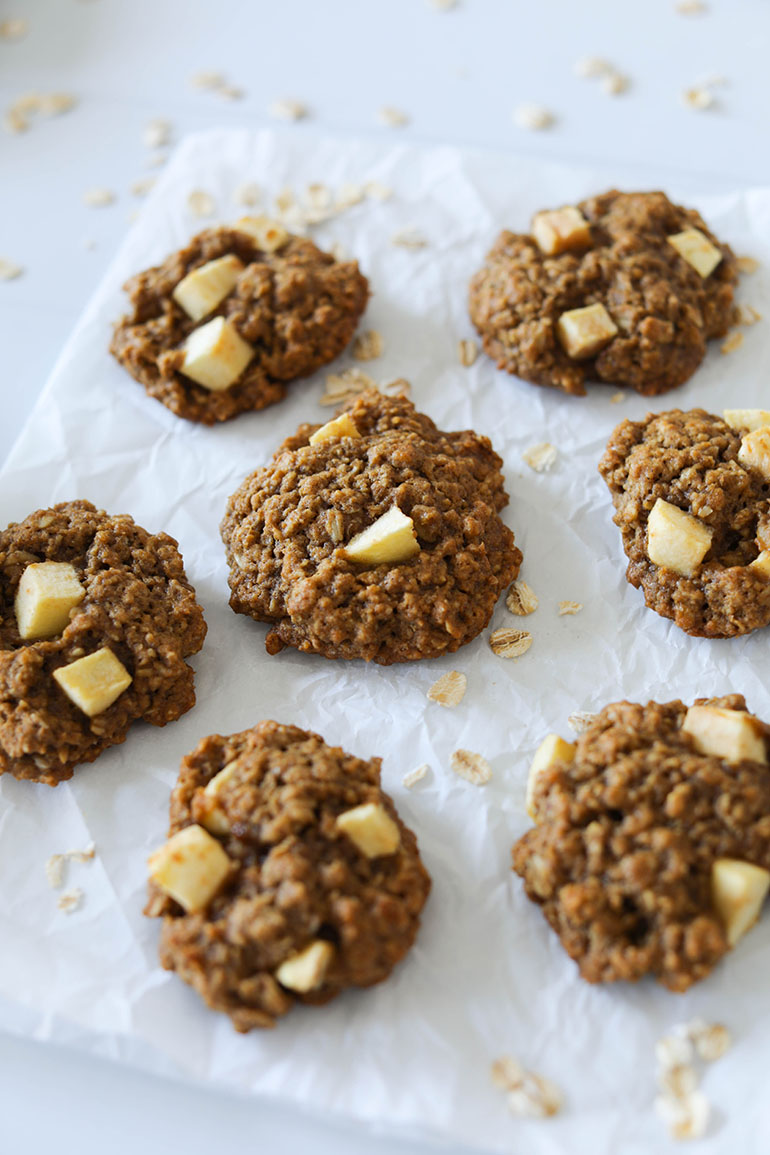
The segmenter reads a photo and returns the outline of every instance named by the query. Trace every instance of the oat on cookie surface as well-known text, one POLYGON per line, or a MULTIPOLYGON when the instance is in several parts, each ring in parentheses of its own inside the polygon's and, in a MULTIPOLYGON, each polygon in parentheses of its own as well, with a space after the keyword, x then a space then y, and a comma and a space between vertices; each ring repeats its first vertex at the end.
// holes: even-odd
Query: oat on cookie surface
MULTIPOLYGON (((553 386, 571 394, 584 395, 587 380, 627 386, 649 396, 685 383, 703 359, 708 339, 726 335, 730 322, 737 271, 732 251, 714 238, 697 212, 672 204, 662 192, 628 193, 612 191, 563 209, 537 215, 555 220, 555 232, 546 219, 545 247, 557 250, 548 256, 533 236, 503 231, 470 286, 470 313, 486 351, 502 369, 534 383, 553 386), (560 337, 559 322, 565 314, 596 306, 603 307, 605 328, 594 340, 570 345, 568 332, 560 337), (716 250, 716 267, 704 278, 667 239, 694 229, 716 250)), ((598 317, 577 317, 578 326, 598 322, 598 317)))
POLYGON ((368 298, 368 283, 354 261, 339 262, 306 239, 290 235, 272 252, 260 247, 257 237, 236 227, 206 229, 160 265, 135 275, 125 284, 132 311, 116 325, 110 351, 147 392, 179 416, 210 425, 248 411, 257 410, 282 399, 289 381, 308 375, 340 354, 352 337, 368 298), (246 366, 237 364, 232 384, 207 386, 184 374, 185 346, 192 334, 217 317, 228 321, 246 347, 246 366), (243 267, 228 292, 196 321, 172 296, 182 281, 192 273, 224 257, 236 258, 243 267))
MULTIPOLYGON (((74 501, 36 512, 0 533, 0 772, 53 785, 71 777, 77 763, 93 761, 107 747, 124 741, 130 724, 138 718, 159 726, 176 719, 194 705, 193 672, 184 659, 201 649, 206 631, 201 609, 186 575, 176 541, 164 533, 150 534, 127 516, 111 516, 84 501, 74 501), (74 571, 73 581, 80 589, 72 614, 58 627, 41 631, 48 636, 21 638, 18 617, 20 589, 28 572, 48 574, 51 561, 74 571), (90 696, 94 687, 75 678, 75 693, 88 713, 69 696, 58 679, 103 651, 124 670, 119 686, 130 683, 104 708, 90 696)), ((50 596, 31 608, 39 615, 52 605, 50 596)))
POLYGON ((163 917, 160 947, 161 963, 195 988, 209 1006, 229 1015, 238 1031, 271 1026, 297 1002, 323 1004, 348 987, 366 987, 384 980, 412 946, 431 881, 420 859, 414 834, 402 823, 390 798, 380 788, 380 759, 363 760, 324 743, 318 735, 268 720, 237 735, 206 737, 184 761, 171 800, 171 837, 196 824, 209 830, 230 861, 228 872, 204 908, 191 913, 153 880, 146 914, 163 917), (374 821, 392 832, 392 841, 373 847, 366 844, 374 821))
POLYGON ((522 556, 498 514, 507 502, 500 470, 502 463, 487 439, 471 431, 444 433, 402 396, 387 397, 371 389, 342 406, 360 436, 334 436, 310 445, 316 426, 304 425, 278 449, 271 462, 249 476, 230 500, 221 528, 230 569, 231 607, 271 625, 266 644, 271 654, 287 645, 333 658, 361 658, 387 664, 450 653, 475 637, 487 624, 500 594, 517 574, 522 556), (374 551, 362 539, 377 535, 374 551), (392 545, 407 551, 392 555, 392 545))

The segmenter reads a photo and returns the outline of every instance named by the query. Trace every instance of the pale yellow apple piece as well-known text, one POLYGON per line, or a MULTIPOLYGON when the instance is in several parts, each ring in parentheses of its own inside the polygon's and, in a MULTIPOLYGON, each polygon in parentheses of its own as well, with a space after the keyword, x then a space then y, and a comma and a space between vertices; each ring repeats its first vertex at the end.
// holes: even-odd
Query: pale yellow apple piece
POLYGON ((561 209, 537 213, 532 220, 532 235, 543 254, 548 256, 557 255, 563 252, 583 249, 591 246, 591 234, 588 222, 579 210, 573 206, 566 206, 561 209))
POLYGON ((711 890, 713 904, 726 932, 728 943, 732 947, 757 921, 770 885, 770 871, 741 860, 722 858, 713 862, 711 874, 711 890))
POLYGON ((770 480, 770 427, 761 427, 745 434, 742 438, 740 448, 738 452, 738 459, 744 467, 756 469, 766 480, 770 480))
POLYGON ((184 351, 184 361, 179 370, 186 376, 210 391, 220 391, 228 388, 238 379, 254 355, 253 347, 242 338, 234 326, 227 320, 220 316, 192 331, 187 340, 184 351))
POLYGON ((575 744, 567 742, 558 735, 551 733, 543 740, 535 753, 529 772, 526 791, 526 808, 528 814, 534 821, 535 817, 534 806, 534 791, 537 777, 557 761, 573 762, 575 755, 575 744))
POLYGON ((395 505, 365 530, 355 536, 344 548, 345 556, 354 561, 373 565, 387 563, 393 564, 405 561, 419 552, 420 548, 415 533, 412 519, 402 513, 395 505))
POLYGON ((206 263, 193 270, 178 283, 172 294, 174 299, 194 321, 198 321, 212 312, 233 289, 244 266, 236 256, 229 254, 206 263))
POLYGON ((599 302, 588 306, 568 311, 562 314, 557 323, 556 330, 557 336, 567 354, 574 359, 584 359, 594 356, 618 333, 618 329, 604 305, 599 302))
POLYGON ((345 413, 321 426, 317 431, 310 436, 309 445, 315 445, 328 440, 346 437, 351 438, 361 438, 359 431, 349 414, 345 413))
POLYGON ((751 432, 770 425, 770 411, 761 409, 724 409, 723 414, 725 422, 731 427, 737 430, 743 430, 751 432))
POLYGON ((204 909, 220 888, 230 871, 231 861, 219 842, 199 825, 191 825, 179 831, 149 857, 148 862, 150 878, 189 913, 195 913, 204 909))
POLYGON ((750 563, 748 568, 754 569, 761 577, 770 579, 770 550, 763 550, 754 561, 750 563))
POLYGON ((673 246, 684 260, 704 279, 709 276, 722 260, 722 253, 701 231, 695 228, 690 228, 667 238, 669 244, 673 246))
POLYGON ((70 612, 84 599, 85 591, 73 566, 68 563, 48 561, 27 566, 21 577, 15 600, 15 612, 20 636, 24 641, 50 638, 62 632, 69 622, 70 612))
POLYGON ((709 550, 713 534, 711 529, 691 514, 658 497, 649 515, 647 530, 647 555, 655 565, 666 567, 681 575, 689 577, 693 575, 709 550))
POLYGON ((766 745, 761 725, 758 720, 746 712, 713 706, 696 705, 689 707, 681 729, 691 735, 696 749, 701 753, 714 756, 735 763, 745 760, 767 763, 766 745))
POLYGON ((244 216, 237 221, 235 226, 238 230, 246 233, 253 238, 263 252, 272 253, 278 250, 286 244, 290 238, 289 232, 279 223, 265 216, 244 216))
POLYGON ((203 826, 213 834, 226 835, 230 829, 227 819, 219 804, 220 794, 232 780, 238 772, 241 763, 241 759, 235 759, 229 763, 209 781, 197 799, 195 815, 203 826))
POLYGON ((370 802, 358 806, 342 813, 336 818, 336 827, 351 840, 366 857, 371 858, 394 853, 400 845, 400 832, 397 825, 381 804, 370 802))
POLYGON ((290 957, 280 964, 275 972, 275 977, 282 986, 300 993, 305 993, 321 986, 334 955, 334 947, 330 942, 318 939, 298 953, 290 957))
POLYGON ((53 671, 53 677, 72 702, 87 715, 92 718, 106 710, 132 682, 132 677, 110 649, 103 648, 53 671))

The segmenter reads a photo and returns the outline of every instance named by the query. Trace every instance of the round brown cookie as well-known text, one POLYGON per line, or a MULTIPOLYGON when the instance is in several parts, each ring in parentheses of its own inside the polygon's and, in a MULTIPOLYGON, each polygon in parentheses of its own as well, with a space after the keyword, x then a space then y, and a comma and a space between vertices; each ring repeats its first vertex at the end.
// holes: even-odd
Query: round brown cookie
POLYGON ((694 636, 733 637, 770 624, 770 574, 751 564, 770 543, 770 483, 760 471, 738 461, 742 435, 723 420, 700 409, 685 412, 676 410, 657 415, 649 414, 640 422, 623 421, 613 432, 598 468, 611 492, 616 511, 614 520, 620 529, 628 561, 627 578, 634 587, 642 589, 646 605, 694 636), (656 564, 649 558, 648 521, 658 498, 691 515, 712 535, 709 550, 688 576, 667 565, 656 564))
POLYGON ((209 424, 227 420, 243 412, 260 409, 282 399, 288 382, 310 374, 339 355, 349 342, 368 300, 368 283, 354 261, 339 262, 306 239, 288 234, 285 244, 273 252, 264 252, 252 236, 235 228, 220 227, 205 230, 160 265, 133 276, 125 285, 133 311, 116 325, 110 348, 113 354, 146 390, 180 417, 209 424), (242 338, 254 347, 254 356, 232 386, 219 391, 208 390, 180 372, 185 356, 181 347, 193 330, 220 316, 227 318, 242 338), (181 280, 197 268, 229 254, 238 258, 244 267, 230 293, 199 321, 194 321, 171 295, 181 280))
POLYGON ((229 737, 207 736, 184 761, 171 800, 170 837, 195 823, 206 828, 230 860, 229 870, 204 908, 190 913, 153 880, 146 915, 164 917, 159 951, 162 965, 193 986, 211 1008, 227 1013, 238 1031, 271 1026, 297 1002, 323 1004, 348 987, 366 987, 383 981, 412 946, 431 883, 419 855, 415 836, 401 821, 390 798, 380 788, 380 758, 360 759, 328 745, 316 734, 270 721, 229 737), (360 806, 375 812, 391 839, 362 849, 360 828, 337 820, 360 806), (205 788, 227 767, 224 775, 207 794, 205 788))
POLYGON ((500 368, 536 384, 553 386, 571 394, 584 395, 586 380, 628 386, 645 395, 657 394, 685 383, 702 361, 708 339, 725 334, 731 321, 737 268, 731 249, 714 238, 697 212, 672 204, 662 192, 622 193, 614 190, 576 205, 588 223, 585 242, 575 250, 545 256, 533 236, 502 232, 470 287, 470 314, 486 350, 500 368), (592 305, 603 305, 618 331, 595 355, 569 356, 557 334, 557 324, 564 313, 592 305), (705 279, 668 242, 669 236, 695 228, 721 252, 721 261, 705 279))
POLYGON ((404 397, 388 397, 370 389, 340 410, 349 414, 361 436, 333 438, 311 446, 308 440, 318 426, 304 425, 280 447, 269 464, 250 475, 229 502, 221 528, 230 568, 231 606, 235 611, 272 624, 265 645, 275 654, 285 645, 333 658, 373 660, 383 665, 447 654, 473 639, 488 623, 500 593, 517 574, 522 556, 498 514, 507 502, 498 458, 487 439, 472 432, 443 433, 404 397), (368 563, 351 560, 344 551, 351 539, 395 507, 412 520, 420 551, 401 563, 368 563))
POLYGON ((105 748, 124 741, 130 724, 138 718, 161 727, 194 706, 193 672, 183 659, 201 649, 206 631, 202 613, 186 575, 176 541, 164 533, 151 535, 126 516, 111 516, 85 501, 74 501, 36 512, 0 533, 0 772, 54 786, 71 777, 77 763, 93 761, 105 748), (45 562, 70 563, 83 592, 67 624, 53 636, 36 641, 21 638, 15 608, 17 593, 28 566, 45 562), (57 681, 54 674, 103 649, 116 658, 132 681, 109 706, 90 716, 79 707, 57 681))
MULTIPOLYGON (((536 774, 532 812, 536 824, 513 847, 513 868, 523 879, 528 897, 537 904, 588 982, 635 981, 649 974, 673 991, 683 991, 710 971, 729 948, 731 936, 723 914, 717 912, 712 871, 716 859, 729 858, 770 870, 770 771, 767 764, 768 727, 748 714, 741 715, 758 738, 762 762, 699 753, 700 743, 682 727, 689 710, 680 701, 665 704, 620 702, 606 706, 577 740, 573 759, 557 758, 536 774)), ((695 703, 745 712, 745 701, 739 694, 695 703)))

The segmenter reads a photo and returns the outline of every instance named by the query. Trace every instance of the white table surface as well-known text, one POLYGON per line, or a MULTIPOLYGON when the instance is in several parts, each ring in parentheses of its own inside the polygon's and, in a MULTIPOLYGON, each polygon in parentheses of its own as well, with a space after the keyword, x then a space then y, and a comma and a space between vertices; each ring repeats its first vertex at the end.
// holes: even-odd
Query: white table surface
MULTIPOLYGON (((36 119, 25 135, 0 134, 0 257, 25 267, 21 278, 0 284, 0 345, 3 374, 0 460, 6 457, 63 344, 141 202, 129 192, 133 181, 152 174, 142 133, 154 116, 171 120, 175 142, 188 131, 219 125, 266 125, 270 102, 285 97, 304 101, 311 111, 301 129, 339 135, 398 134, 408 139, 488 147, 565 160, 599 160, 685 173, 733 185, 770 184, 766 115, 770 105, 770 4, 765 0, 713 0, 701 15, 681 15, 672 0, 623 0, 461 0, 445 13, 422 0, 0 0, 0 19, 26 18, 28 33, 21 41, 0 41, 0 99, 3 109, 26 92, 71 92, 79 99, 76 109, 58 118, 36 119), (615 98, 604 94, 600 82, 577 78, 572 65, 583 55, 606 57, 632 81, 627 92, 615 98), (550 130, 532 133, 513 124, 512 109, 524 101, 545 104, 558 118, 550 130), (683 105, 681 91, 710 77, 723 77, 714 107, 698 112, 683 105), (190 85, 193 72, 218 70, 245 95, 233 102, 190 85), (376 112, 386 104, 409 114, 410 124, 398 129, 379 126, 376 112), (87 207, 82 193, 95 186, 112 188, 117 198, 109 208, 87 207)), ((5 1155, 69 1154, 162 1155, 176 1149, 188 1155, 243 1146, 253 1150, 418 1155, 427 1146, 298 1115, 276 1105, 159 1080, 80 1053, 0 1035, 0 1151, 5 1155)))

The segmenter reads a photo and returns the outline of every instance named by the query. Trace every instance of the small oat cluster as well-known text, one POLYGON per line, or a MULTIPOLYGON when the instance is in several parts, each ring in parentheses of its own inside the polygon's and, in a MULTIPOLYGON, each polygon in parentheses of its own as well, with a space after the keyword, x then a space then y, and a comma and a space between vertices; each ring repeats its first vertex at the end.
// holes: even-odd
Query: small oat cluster
POLYGON ((695 1065, 696 1060, 706 1063, 714 1062, 725 1054, 731 1045, 730 1034, 725 1026, 706 1022, 701 1019, 694 1019, 689 1022, 676 1025, 669 1034, 658 1040, 655 1049, 657 1068, 656 1076, 660 1092, 654 1103, 657 1115, 668 1125, 672 1138, 679 1140, 698 1139, 706 1133, 710 1117, 710 1103, 699 1087, 699 1073, 695 1065))
POLYGON ((30 128, 32 120, 37 116, 46 117, 59 116, 71 110, 78 103, 72 94, 61 92, 44 94, 39 92, 31 92, 16 99, 5 111, 2 124, 5 130, 13 135, 25 132, 30 128))
POLYGON ((630 83, 629 78, 618 70, 612 63, 601 57, 587 56, 577 60, 574 67, 575 74, 582 79, 598 80, 604 93, 610 96, 617 96, 628 90, 630 83))
POLYGON ((563 1097, 558 1087, 545 1077, 525 1069, 517 1060, 509 1056, 504 1056, 493 1063, 491 1069, 492 1084, 506 1093, 506 1100, 511 1113, 518 1117, 546 1118, 558 1114, 563 1104, 563 1097))
MULTIPOLYGON (((45 865, 46 879, 53 890, 60 890, 65 883, 68 865, 72 862, 85 863, 92 861, 95 857, 95 846, 93 842, 81 850, 72 850, 54 854, 50 856, 45 865)), ((72 913, 81 907, 84 899, 84 891, 78 887, 72 887, 61 893, 58 899, 57 905, 60 910, 67 914, 72 913)))
MULTIPOLYGON (((501 627, 491 633, 489 639, 490 648, 498 656, 504 658, 518 658, 528 651, 533 641, 533 636, 529 631, 508 627, 501 627)), ((506 596, 506 608, 516 616, 527 616, 537 611, 539 599, 530 586, 524 581, 516 580, 511 585, 506 596)), ((557 611, 559 616, 570 616, 579 613, 583 608, 582 603, 570 600, 559 601, 557 611)))

